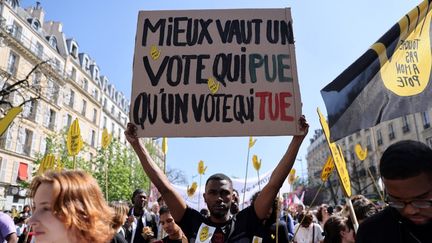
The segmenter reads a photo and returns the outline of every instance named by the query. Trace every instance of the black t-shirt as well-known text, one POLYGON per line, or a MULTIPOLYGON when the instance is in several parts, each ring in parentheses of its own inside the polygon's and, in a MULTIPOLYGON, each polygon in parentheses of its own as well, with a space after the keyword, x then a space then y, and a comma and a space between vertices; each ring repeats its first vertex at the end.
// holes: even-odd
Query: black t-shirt
POLYGON ((212 227, 217 227, 211 239, 212 243, 226 242, 231 243, 250 243, 254 234, 260 226, 262 222, 258 218, 253 207, 250 206, 241 211, 235 216, 223 224, 216 224, 210 221, 210 219, 203 216, 197 211, 188 207, 182 219, 179 223, 180 226, 187 237, 190 243, 194 243, 197 237, 198 231, 202 223, 212 227))
POLYGON ((402 218, 398 211, 392 208, 388 207, 380 212, 365 220, 360 226, 356 236, 356 243, 381 243, 385 242, 398 243, 421 243, 432 242, 432 221, 424 225, 416 225, 407 220, 402 218))
POLYGON ((278 226, 278 242, 288 242, 289 240, 288 230, 285 221, 281 220, 280 220, 278 224, 274 223, 270 225, 262 225, 259 230, 254 234, 257 236, 262 238, 263 242, 267 243, 276 242, 276 226, 278 226))

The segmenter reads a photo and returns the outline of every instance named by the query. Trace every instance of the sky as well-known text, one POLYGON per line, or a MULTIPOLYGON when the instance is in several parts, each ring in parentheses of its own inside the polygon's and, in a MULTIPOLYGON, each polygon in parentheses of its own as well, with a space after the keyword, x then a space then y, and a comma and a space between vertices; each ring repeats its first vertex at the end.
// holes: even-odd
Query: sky
MULTIPOLYGON (((106 75, 112 83, 130 99, 132 74, 132 67, 138 10, 222 9, 255 8, 291 8, 295 41, 298 76, 303 105, 302 109, 310 125, 309 133, 300 150, 295 166, 301 176, 306 176, 306 155, 309 139, 320 126, 316 110, 317 106, 326 115, 326 110, 319 91, 334 79, 360 56, 404 15, 422 1, 390 0, 364 0, 360 1, 334 0, 321 1, 233 0, 220 0, 216 1, 206 0, 174 0, 111 1, 93 0, 70 0, 66 1, 50 0, 41 0, 41 5, 45 10, 45 19, 63 22, 63 30, 67 38, 73 37, 79 43, 79 51, 88 53, 98 64, 102 75, 106 75)), ((193 181, 199 182, 197 169, 199 160, 203 160, 208 168, 202 179, 203 183, 209 175, 220 172, 236 178, 244 178, 248 147, 248 137, 214 138, 173 138, 168 140, 167 166, 185 171, 189 183, 193 181)), ((255 154, 262 159, 261 173, 271 170, 275 167, 285 152, 291 140, 291 136, 276 136, 274 137, 257 137, 257 142, 250 152, 250 157, 255 154)), ((248 177, 255 177, 257 173, 249 163, 248 177)), ((35 5, 35 1, 23 0, 21 6, 26 7, 35 5)))

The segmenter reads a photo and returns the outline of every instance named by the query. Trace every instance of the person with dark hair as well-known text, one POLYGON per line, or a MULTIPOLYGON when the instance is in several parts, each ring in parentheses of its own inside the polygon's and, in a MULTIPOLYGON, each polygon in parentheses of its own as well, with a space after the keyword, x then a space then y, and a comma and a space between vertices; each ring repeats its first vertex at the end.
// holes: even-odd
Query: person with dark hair
POLYGON ((321 204, 318 208, 316 215, 318 222, 323 229, 325 223, 330 216, 331 216, 328 212, 327 210, 329 206, 328 204, 321 204))
POLYGON ((257 198, 254 206, 249 206, 242 210, 233 217, 230 213, 233 186, 231 179, 227 176, 223 174, 217 174, 210 177, 206 182, 203 196, 210 213, 210 217, 204 217, 197 211, 187 206, 186 202, 170 183, 168 179, 160 168, 155 163, 148 152, 137 137, 136 131, 137 127, 130 122, 125 133, 126 138, 139 157, 144 170, 165 200, 175 221, 181 226, 189 241, 193 242, 197 239, 202 241, 221 242, 250 242, 256 229, 261 225, 261 220, 265 219, 266 216, 273 203, 274 199, 289 173, 294 164, 299 149, 308 131, 309 126, 303 116, 299 121, 299 130, 304 132, 304 134, 294 136, 285 154, 274 170, 267 184, 257 198))
POLYGON ((338 216, 332 216, 330 217, 329 217, 324 225, 324 233, 325 237, 324 239, 324 243, 355 243, 354 228, 352 223, 350 219, 346 217, 338 216))
MULTIPOLYGON (((358 199, 351 199, 354 210, 358 223, 360 224, 366 219, 370 217, 378 212, 378 209, 372 201, 363 196, 361 197, 356 198, 358 199)), ((345 212, 346 210, 346 215, 349 216, 350 212, 349 213, 349 209, 346 205, 345 212)))
POLYGON ((148 243, 157 236, 158 231, 157 227, 156 216, 147 210, 146 207, 148 202, 148 198, 146 192, 142 189, 137 189, 133 192, 132 199, 133 207, 131 207, 128 213, 128 218, 125 224, 126 234, 126 238, 129 243, 148 243))
POLYGON ((387 242, 417 242, 432 242, 432 149, 426 145, 420 142, 409 140, 405 140, 396 143, 388 147, 382 155, 380 163, 380 171, 382 179, 386 189, 386 200, 389 207, 365 220, 360 226, 357 235, 356 242, 362 243, 387 242))
MULTIPOLYGON (((259 230, 255 233, 255 237, 262 240, 262 242, 288 242, 289 238, 287 226, 285 221, 283 220, 276 221, 278 217, 278 206, 279 200, 276 198, 274 202, 262 224, 259 230)), ((253 206, 260 192, 261 191, 257 191, 252 197, 251 199, 251 203, 253 206)))
POLYGON ((167 234, 167 236, 160 240, 152 242, 155 243, 187 243, 188 241, 186 237, 181 229, 179 225, 176 224, 172 216, 168 207, 166 206, 161 206, 159 212, 160 218, 160 222, 163 229, 167 234))
POLYGON ((239 203, 239 194, 237 190, 235 189, 233 189, 232 197, 232 201, 230 211, 231 214, 233 215, 237 214, 240 210, 239 203))
POLYGON ((311 211, 304 211, 299 214, 299 223, 295 225, 294 232, 295 232, 294 241, 296 243, 317 243, 322 242, 323 238, 323 232, 321 226, 318 224, 313 222, 314 217, 311 211))

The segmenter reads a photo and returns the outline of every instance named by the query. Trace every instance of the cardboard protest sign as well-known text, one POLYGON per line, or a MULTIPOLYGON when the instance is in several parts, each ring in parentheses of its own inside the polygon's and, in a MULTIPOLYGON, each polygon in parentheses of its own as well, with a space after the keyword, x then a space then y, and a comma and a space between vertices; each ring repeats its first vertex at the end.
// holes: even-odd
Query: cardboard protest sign
POLYGON ((198 10, 176 11, 140 11, 138 19, 133 72, 133 80, 131 100, 130 121, 138 126, 138 136, 164 136, 168 137, 195 136, 287 135, 301 134, 297 122, 301 114, 301 105, 296 66, 292 25, 290 9, 243 9, 239 10, 198 10))

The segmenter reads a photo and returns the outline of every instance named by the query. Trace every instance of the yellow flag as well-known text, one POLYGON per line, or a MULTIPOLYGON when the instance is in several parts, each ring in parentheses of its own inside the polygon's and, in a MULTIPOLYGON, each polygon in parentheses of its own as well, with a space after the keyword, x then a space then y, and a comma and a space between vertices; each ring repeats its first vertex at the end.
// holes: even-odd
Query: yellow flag
POLYGON ((323 167, 321 175, 321 179, 323 182, 327 181, 327 180, 333 171, 335 167, 333 160, 334 159, 330 156, 329 156, 326 162, 323 167))
POLYGON ((162 152, 166 155, 168 150, 167 139, 166 137, 163 137, 162 142, 162 152))
POLYGON ((256 142, 257 140, 258 139, 253 139, 253 138, 251 135, 249 138, 249 148, 252 148, 256 142))
POLYGON ((253 165, 256 170, 259 171, 261 166, 261 161, 263 160, 259 159, 259 161, 257 155, 253 155, 252 162, 253 160, 253 165))
POLYGON ((7 113, 0 121, 0 137, 5 132, 14 119, 23 109, 22 107, 12 107, 7 113))
POLYGON ((323 129, 324 134, 326 138, 327 143, 329 146, 332 157, 334 161, 335 167, 340 179, 345 196, 350 197, 352 193, 350 179, 346 165, 346 162, 343 155, 342 150, 336 143, 330 141, 330 130, 327 122, 326 119, 317 107, 317 112, 319 116, 320 122, 323 129))
POLYGON ((296 175, 296 171, 293 167, 293 170, 292 168, 288 176, 288 183, 292 185, 294 182, 296 178, 295 173, 296 175))
POLYGON ((360 144, 356 144, 355 147, 355 152, 359 160, 362 161, 366 159, 367 155, 367 146, 364 150, 360 144))
POLYGON ((197 183, 195 182, 193 182, 190 188, 188 184, 187 189, 187 194, 190 198, 191 197, 194 195, 197 188, 197 183))
POLYGON ((204 161, 200 160, 198 166, 198 173, 201 175, 203 175, 205 172, 207 168, 208 167, 204 165, 204 161))
POLYGON ((108 133, 107 129, 105 127, 102 134, 102 148, 105 149, 108 147, 111 141, 112 137, 112 135, 108 133))
POLYGON ((55 156, 52 154, 46 154, 43 158, 39 166, 39 168, 37 174, 40 175, 47 171, 48 170, 50 170, 54 168, 55 160, 55 156))
POLYGON ((79 123, 78 119, 75 119, 73 123, 71 125, 68 132, 67 139, 67 144, 68 154, 71 156, 76 156, 80 151, 83 145, 83 142, 81 137, 79 123))

